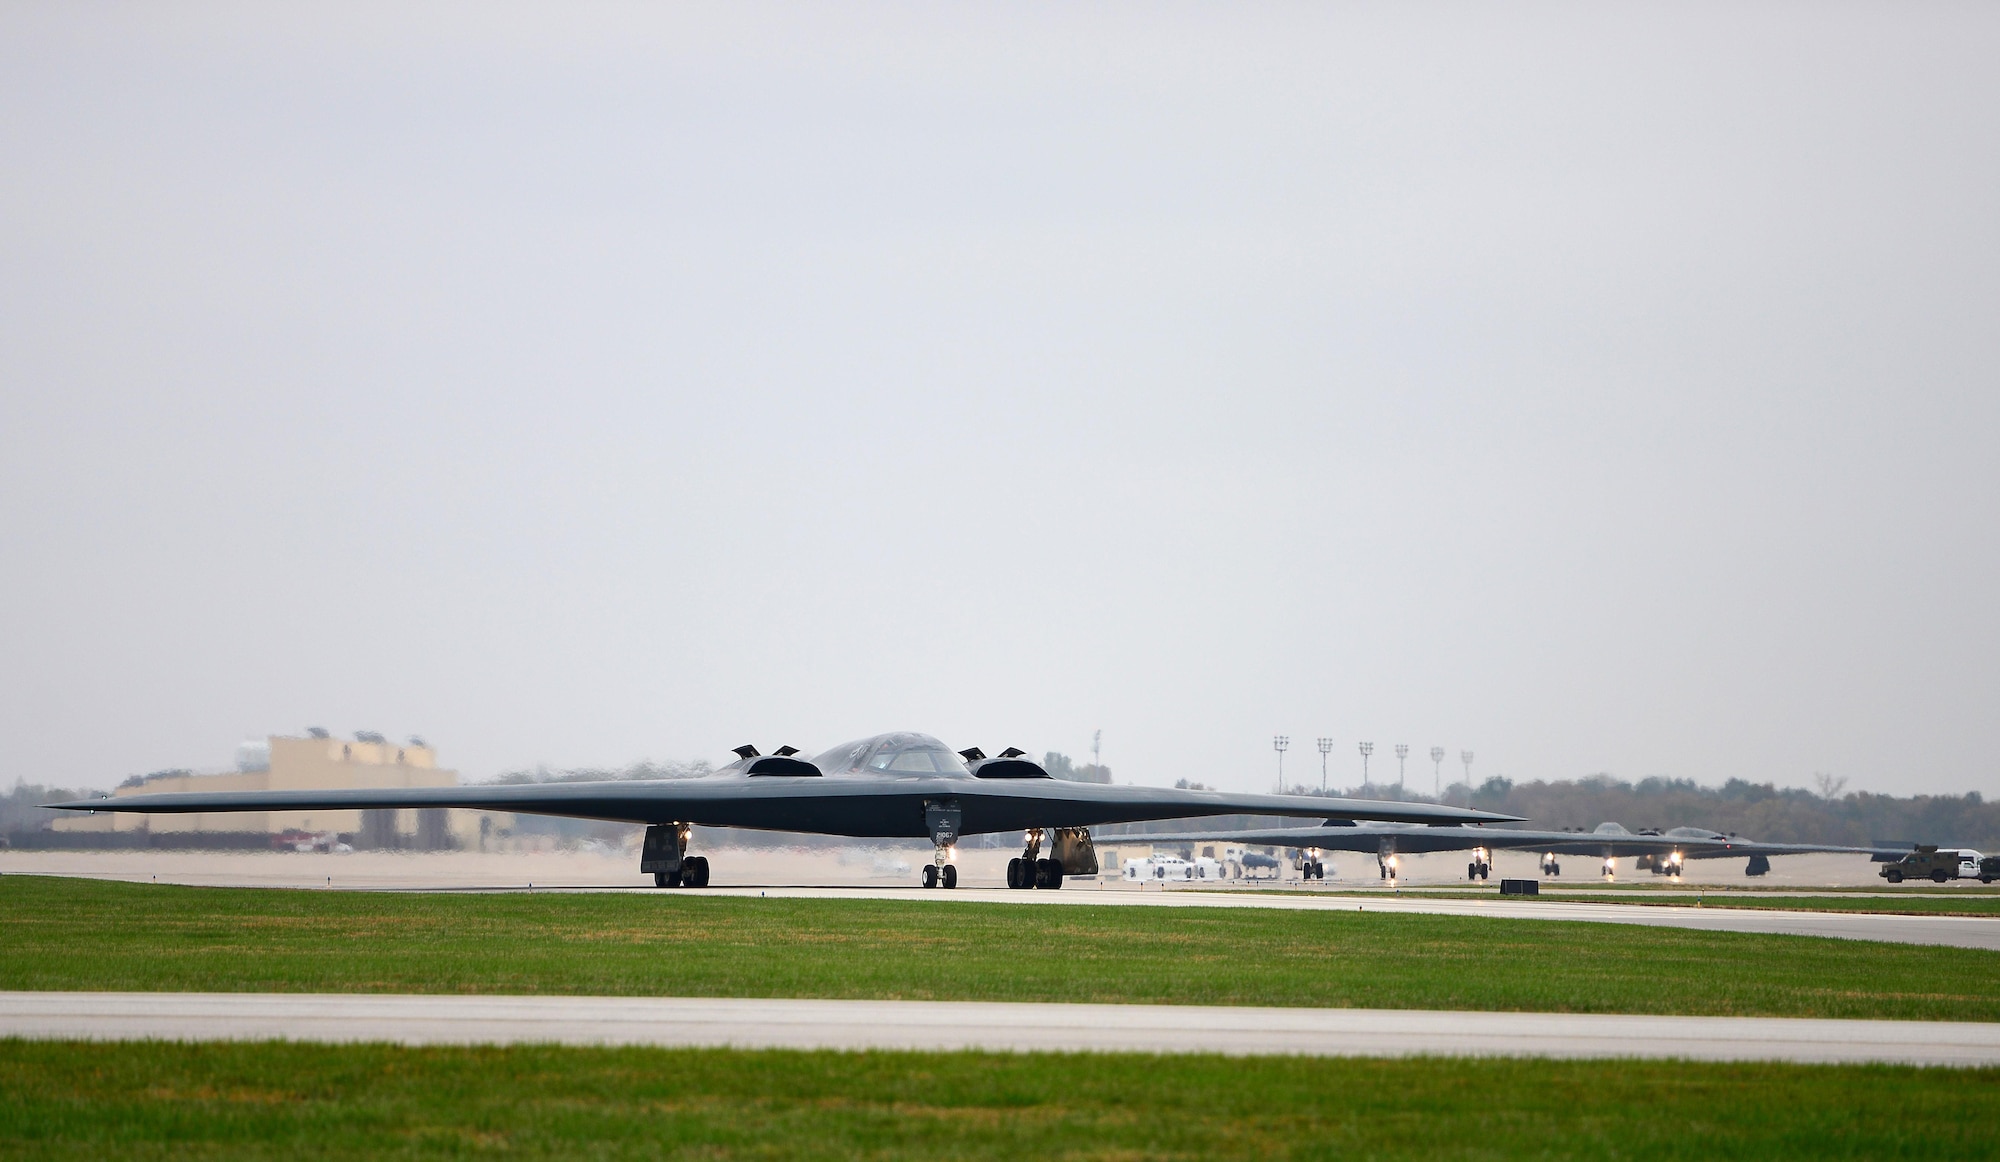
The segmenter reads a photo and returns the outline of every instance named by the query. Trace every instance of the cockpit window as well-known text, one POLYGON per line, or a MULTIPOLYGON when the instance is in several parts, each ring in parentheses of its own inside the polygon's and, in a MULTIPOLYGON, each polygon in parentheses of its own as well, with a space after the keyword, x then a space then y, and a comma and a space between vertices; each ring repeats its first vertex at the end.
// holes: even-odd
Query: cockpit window
POLYGON ((869 770, 916 774, 967 774, 967 769, 957 755, 940 747, 916 746, 897 750, 885 750, 871 756, 866 765, 869 770))
POLYGON ((971 773, 961 758, 936 738, 923 734, 904 732, 878 736, 833 748, 819 757, 816 763, 824 773, 831 774, 843 771, 862 771, 916 776, 937 775, 967 776, 971 773))

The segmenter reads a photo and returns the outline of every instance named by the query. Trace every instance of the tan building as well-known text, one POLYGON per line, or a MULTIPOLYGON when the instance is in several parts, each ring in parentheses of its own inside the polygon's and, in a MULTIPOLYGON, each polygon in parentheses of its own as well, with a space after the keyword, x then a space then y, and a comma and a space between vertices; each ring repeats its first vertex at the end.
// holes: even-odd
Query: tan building
MULTIPOLYGON (((156 775, 121 786, 114 794, 437 787, 458 785, 457 772, 437 767, 435 749, 416 739, 400 745, 372 734, 346 740, 316 736, 308 737, 270 736, 262 748, 252 742, 239 750, 238 771, 218 774, 173 773, 156 775)), ((358 846, 439 848, 478 842, 480 822, 467 812, 436 810, 354 810, 164 814, 106 812, 61 818, 51 825, 61 831, 148 831, 154 833, 243 833, 277 835, 288 831, 351 836, 358 846)))

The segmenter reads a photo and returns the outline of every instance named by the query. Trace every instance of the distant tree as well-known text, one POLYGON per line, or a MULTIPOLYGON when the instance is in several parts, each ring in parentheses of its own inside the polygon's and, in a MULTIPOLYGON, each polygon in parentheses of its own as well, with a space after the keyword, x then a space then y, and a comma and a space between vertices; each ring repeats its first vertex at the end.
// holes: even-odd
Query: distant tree
POLYGON ((1113 781, 1110 767, 1092 764, 1076 764, 1067 756, 1058 752, 1046 752, 1041 765, 1056 779, 1068 781, 1109 784, 1113 781))
POLYGON ((556 769, 540 766, 531 770, 523 769, 501 773, 489 782, 500 784, 528 784, 533 783, 679 779, 702 777, 713 773, 713 766, 705 760, 657 762, 642 760, 621 768, 578 768, 556 769))
POLYGON ((85 799, 103 792, 79 788, 71 789, 26 783, 18 778, 11 791, 0 801, 0 834, 19 831, 35 831, 45 829, 57 818, 67 813, 42 809, 40 805, 44 803, 85 799))
POLYGON ((1704 787, 1687 778, 1648 777, 1635 784, 1600 774, 1574 780, 1515 782, 1502 778, 1490 779, 1476 789, 1460 783, 1446 790, 1445 801, 1523 816, 1534 826, 1556 829, 1589 829, 1609 820, 1634 828, 1694 826, 1771 841, 1866 845, 1920 842, 1988 850, 2000 846, 2000 805, 1986 803, 1976 792, 1961 796, 1917 796, 1905 798, 1861 792, 1842 794, 1838 782, 1810 790, 1731 778, 1719 787, 1704 787))

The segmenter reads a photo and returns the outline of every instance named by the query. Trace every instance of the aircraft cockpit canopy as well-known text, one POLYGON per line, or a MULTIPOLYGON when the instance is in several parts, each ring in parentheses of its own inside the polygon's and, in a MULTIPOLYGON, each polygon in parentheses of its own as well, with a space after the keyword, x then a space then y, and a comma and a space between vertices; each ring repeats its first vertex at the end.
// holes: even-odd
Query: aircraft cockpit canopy
POLYGON ((900 732, 840 745, 819 756, 815 764, 826 773, 855 772, 918 777, 951 776, 969 777, 970 772, 963 759, 934 737, 918 733, 900 732))

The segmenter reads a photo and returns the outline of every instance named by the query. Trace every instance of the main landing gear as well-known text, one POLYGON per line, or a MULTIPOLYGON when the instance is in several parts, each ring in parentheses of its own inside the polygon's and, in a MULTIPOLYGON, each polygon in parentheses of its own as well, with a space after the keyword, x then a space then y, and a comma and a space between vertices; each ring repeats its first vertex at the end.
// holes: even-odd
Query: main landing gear
POLYGON ((1548 877, 1559 877, 1561 873, 1560 864, 1553 853, 1545 853, 1540 864, 1541 875, 1548 877))
POLYGON ((709 884, 709 863, 705 857, 689 857, 686 853, 691 827, 685 822, 648 826, 642 849, 641 872, 653 874, 656 888, 682 887, 699 888, 709 884))
POLYGON ((705 857, 685 857, 678 872, 656 871, 654 875, 655 885, 660 888, 677 887, 699 888, 709 886, 709 863, 705 857))
POLYGON ((1010 859, 1007 868, 1007 886, 1011 889, 1061 889, 1064 881, 1063 867, 1059 859, 1042 857, 1041 852, 1045 834, 1044 828, 1032 828, 1025 833, 1024 855, 1010 859))
POLYGON ((1007 886, 1013 889, 1062 889, 1066 875, 1096 875, 1100 871, 1090 833, 1084 828, 1057 828, 1051 833, 1040 827, 1026 830, 1023 855, 1008 861, 1007 886), (1045 838, 1049 842, 1050 854, 1044 859, 1042 849, 1045 838))
POLYGON ((1468 866, 1468 879, 1483 881, 1489 878, 1492 864, 1490 852, 1483 848, 1475 848, 1472 852, 1472 859, 1468 866))
POLYGON ((1318 879, 1323 881, 1325 877, 1325 870, 1323 862, 1316 858, 1303 860, 1301 870, 1303 879, 1308 880, 1318 879))

